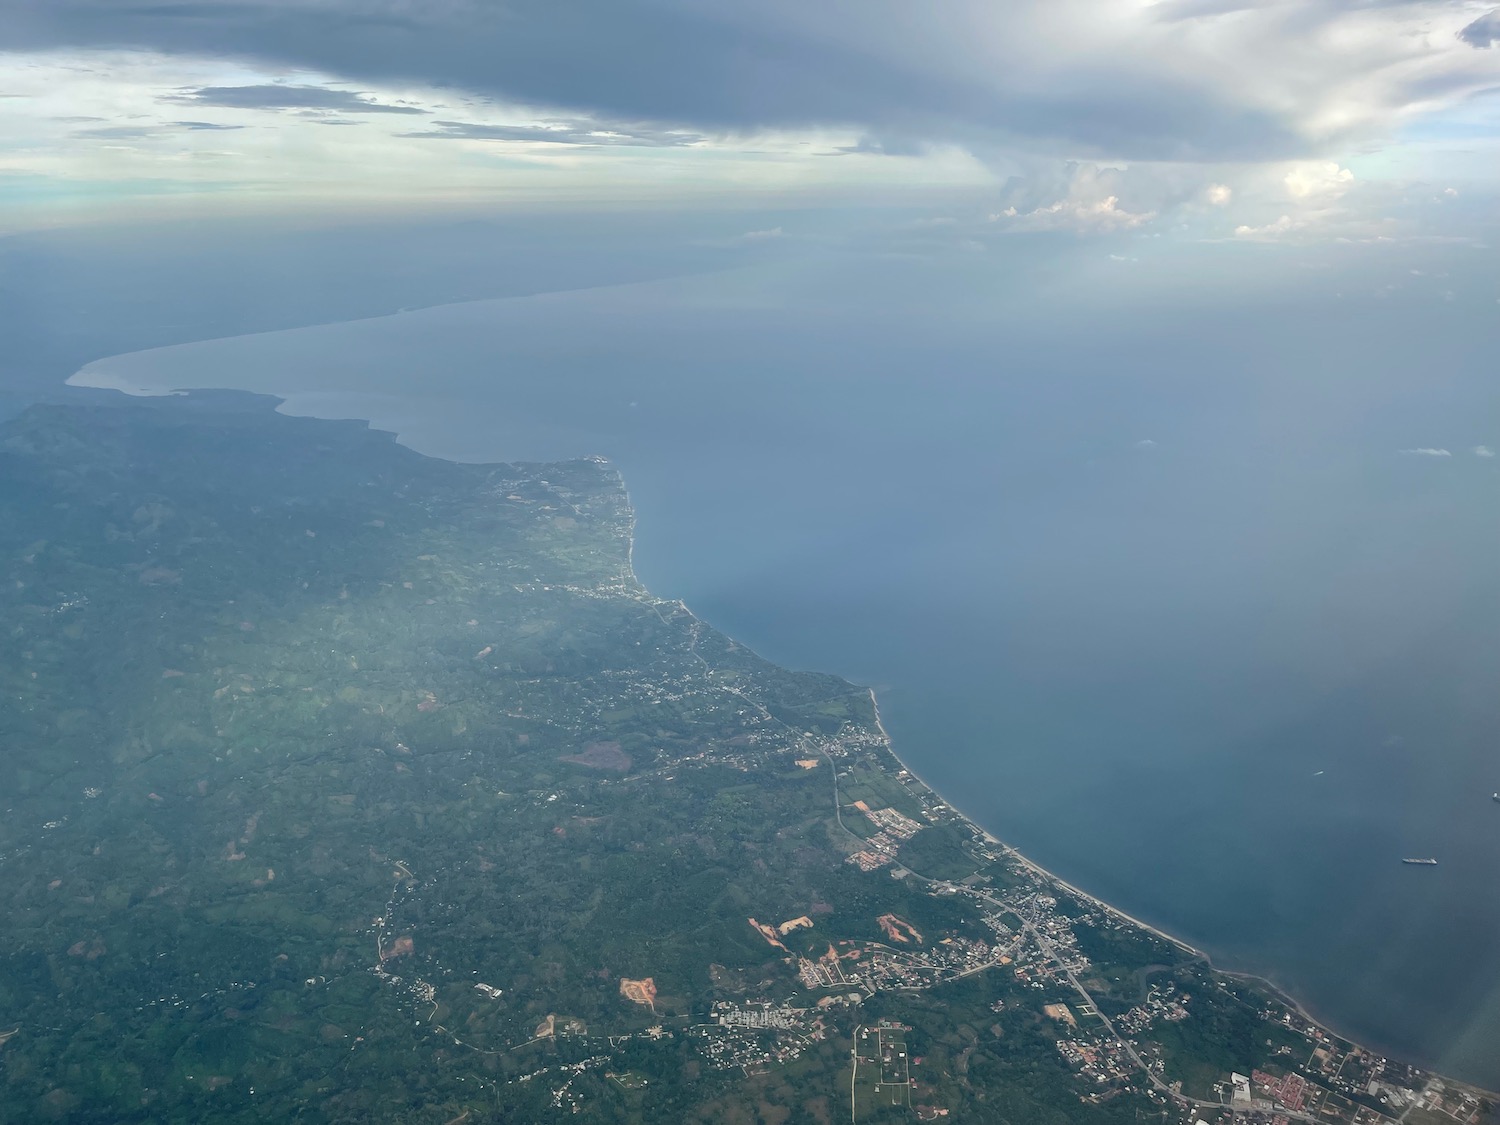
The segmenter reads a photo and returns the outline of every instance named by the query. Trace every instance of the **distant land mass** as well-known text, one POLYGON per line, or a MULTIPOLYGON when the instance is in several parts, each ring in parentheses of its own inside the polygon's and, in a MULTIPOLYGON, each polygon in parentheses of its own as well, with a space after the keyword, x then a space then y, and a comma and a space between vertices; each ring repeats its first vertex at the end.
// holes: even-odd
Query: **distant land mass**
POLYGON ((1259 981, 1216 973, 1201 954, 1063 883, 963 818, 895 757, 870 693, 839 678, 778 668, 640 585, 630 564, 634 517, 621 477, 599 458, 555 464, 467 465, 423 457, 362 424, 284 417, 262 396, 200 393, 102 406, 35 406, 0 427, 0 690, 0 903, 0 1121, 31 1122, 843 1122, 1209 1122, 1473 1123, 1494 1118, 1492 1095, 1379 1055, 1334 1035, 1259 981))

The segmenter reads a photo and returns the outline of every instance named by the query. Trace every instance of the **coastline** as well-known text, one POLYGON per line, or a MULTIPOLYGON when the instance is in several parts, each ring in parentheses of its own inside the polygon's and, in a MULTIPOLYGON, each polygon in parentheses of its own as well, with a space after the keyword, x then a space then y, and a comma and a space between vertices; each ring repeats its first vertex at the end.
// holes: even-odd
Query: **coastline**
MULTIPOLYGON (((875 726, 892 761, 955 814, 958 819, 974 833, 1037 876, 1118 919, 1172 944, 1216 973, 1247 982, 1273 996, 1310 1023, 1355 1046, 1400 1061, 1402 1053, 1363 1045, 1359 1040, 1338 1030, 1336 1024, 1312 1014, 1299 1000, 1269 978, 1258 974, 1218 968, 1209 953, 1157 926, 1144 921, 1072 883, 1026 856, 1016 847, 1000 839, 923 778, 901 757, 883 722, 875 689, 850 684, 867 692, 871 702, 875 726)), ((637 528, 637 512, 624 475, 609 458, 580 456, 575 460, 593 460, 605 464, 617 480, 629 515, 625 567, 630 581, 649 597, 656 598, 635 572, 634 562, 637 528)), ((111 391, 134 397, 190 396, 193 390, 143 388, 137 386, 76 383, 70 378, 69 385, 111 391)), ((1433 1064, 1423 1063, 1420 1069, 1500 1101, 1500 1094, 1467 1080, 1448 1077, 1433 1064)), ((279 413, 298 415, 284 397, 276 408, 279 413)), ((696 619, 696 613, 681 599, 661 599, 679 605, 696 619)), ((396 431, 386 430, 401 445, 412 448, 396 431)), ((453 459, 439 454, 415 450, 425 456, 443 460, 453 459)), ((311 417, 350 417, 346 415, 307 414, 311 417)), ((260 395, 260 392, 231 391, 222 393, 260 395)), ((371 428, 384 429, 368 422, 371 428)))
MULTIPOLYGON (((1216 966, 1210 954, 1171 934, 1136 917, 1070 882, 1027 857, 1014 846, 1005 842, 986 829, 925 780, 900 756, 881 718, 878 699, 872 687, 868 691, 874 714, 876 728, 884 740, 887 751, 903 770, 951 810, 972 830, 1033 873, 1113 916, 1170 943, 1203 963, 1213 973, 1247 982, 1269 993, 1308 1022, 1363 1051, 1400 1061, 1399 1057, 1382 1049, 1371 1048, 1339 1030, 1328 1021, 1313 1014, 1299 1000, 1273 981, 1259 974, 1223 969, 1216 966)), ((1453 1078, 1425 1064, 1419 1068, 1432 1075, 1465 1087, 1489 1098, 1500 1100, 1500 1092, 1461 1079, 1453 1078)))
MULTIPOLYGON (((950 809, 973 831, 1036 874, 1121 920, 1150 933, 1214 968, 1210 955, 1187 942, 1138 918, 1071 883, 1027 857, 1015 847, 996 837, 929 783, 900 756, 888 731, 883 724, 878 697, 874 688, 865 687, 873 710, 875 728, 883 739, 886 751, 898 766, 950 809)), ((627 573, 630 580, 640 589, 653 597, 634 569, 634 555, 637 521, 636 511, 623 475, 608 458, 596 455, 595 460, 609 467, 619 480, 630 519, 627 535, 627 573)), ((1304 1018, 1323 1027, 1328 1025, 1308 1015, 1301 1005, 1268 980, 1252 974, 1226 973, 1234 976, 1259 982, 1287 1001, 1304 1018)), ((676 599, 685 611, 697 618, 686 602, 676 599)))
POLYGON ((1070 893, 1139 928, 1145 930, 1190 954, 1212 964, 1208 954, 1187 942, 1136 917, 1076 886, 1027 857, 1015 847, 996 837, 925 780, 895 750, 893 742, 881 719, 878 700, 874 689, 867 689, 875 714, 876 728, 885 740, 887 749, 895 761, 912 777, 962 819, 965 824, 991 844, 1001 849, 1032 872, 1056 884, 1070 893))
MULTIPOLYGON (((876 689, 846 680, 850 686, 863 689, 870 699, 875 726, 892 761, 958 817, 970 830, 1042 879, 1122 921, 1167 942, 1207 967, 1212 973, 1248 983, 1265 992, 1312 1025, 1362 1051, 1418 1068, 1430 1075, 1500 1103, 1500 1091, 1440 1071, 1435 1064, 1406 1063, 1398 1051, 1371 1047, 1337 1028, 1333 1022, 1313 1014, 1298 998, 1270 979, 1260 974, 1220 968, 1215 964, 1212 955, 1173 934, 1139 918, 1067 880, 1026 856, 1015 846, 1000 839, 923 778, 897 751, 894 741, 884 725, 876 689)), ((627 574, 640 590, 655 598, 634 570, 634 552, 637 524, 636 511, 623 475, 607 457, 598 456, 591 458, 609 466, 619 479, 630 516, 627 549, 627 574)), ((683 600, 673 600, 692 616, 698 617, 683 600)))

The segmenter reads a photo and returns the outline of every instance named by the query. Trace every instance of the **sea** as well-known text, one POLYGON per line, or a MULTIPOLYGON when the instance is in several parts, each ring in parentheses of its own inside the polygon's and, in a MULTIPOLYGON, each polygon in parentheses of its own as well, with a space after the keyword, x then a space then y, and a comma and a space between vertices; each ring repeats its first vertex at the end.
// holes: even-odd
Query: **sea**
POLYGON ((71 382, 141 392, 220 386, 280 394, 289 413, 364 418, 426 454, 476 462, 606 456, 623 472, 638 514, 635 566, 646 584, 782 665, 836 672, 875 689, 899 754, 977 823, 1068 880, 1210 953, 1220 966, 1266 975, 1341 1033, 1419 1064, 1500 1089, 1500 802, 1500 522, 1500 388, 1494 267, 1411 260, 1363 246, 1314 253, 1148 248, 1134 257, 1069 248, 1065 264, 1044 255, 811 254, 706 274, 439 306, 375 318, 158 348, 90 363, 71 382))

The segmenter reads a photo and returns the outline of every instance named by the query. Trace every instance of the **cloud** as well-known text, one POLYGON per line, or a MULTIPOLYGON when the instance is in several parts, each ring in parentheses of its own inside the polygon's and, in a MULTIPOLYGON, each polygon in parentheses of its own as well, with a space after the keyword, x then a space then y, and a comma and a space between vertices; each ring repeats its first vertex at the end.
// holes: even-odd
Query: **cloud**
POLYGON ((1496 456, 1495 451, 1488 446, 1480 444, 1474 447, 1472 451, 1475 456, 1488 459, 1496 456))
POLYGON ((879 137, 862 136, 855 145, 841 146, 835 150, 835 155, 868 154, 891 156, 920 156, 930 148, 930 144, 920 139, 896 136, 879 137))
MULTIPOLYGON (((1488 117, 1473 91, 1500 87, 1500 52, 1473 51, 1457 34, 1480 10, 1469 0, 1180 0, 1118 4, 1115 0, 930 0, 865 0, 856 7, 791 0, 166 0, 0 0, 8 90, 30 69, 65 75, 48 111, 106 114, 78 128, 140 126, 157 132, 118 143, 38 123, 11 161, 68 176, 240 181, 277 195, 332 194, 373 158, 402 175, 358 178, 363 190, 406 199, 458 176, 469 193, 539 184, 544 175, 581 197, 627 175, 656 197, 716 190, 816 192, 940 187, 989 192, 965 217, 967 235, 983 240, 1001 230, 1248 240, 1387 237, 1374 220, 1394 215, 1406 228, 1472 223, 1486 178, 1427 164, 1429 148, 1407 143, 1433 108, 1488 117), (224 153, 188 166, 216 130, 237 127, 235 167, 224 153), (1440 219, 1421 208, 1448 183, 1475 183, 1440 219), (1374 157, 1399 126, 1403 160, 1374 157), (1409 199, 1377 195, 1399 168, 1409 199), (120 98, 73 93, 84 80, 120 98)), ((9 109, 13 118, 40 115, 40 103, 9 109)))
MULTIPOLYGON (((1459 102, 1496 81, 1492 68, 1475 63, 1470 46, 1489 41, 1489 16, 1471 23, 1462 3, 1308 0, 1293 4, 1222 0, 1121 4, 1114 0, 930 0, 865 0, 857 6, 785 0, 323 0, 0 0, 0 22, 11 50, 131 47, 334 75, 359 85, 419 84, 607 119, 655 122, 706 133, 833 127, 854 129, 887 153, 915 144, 952 143, 977 151, 1002 143, 1079 152, 1109 159, 1218 160, 1309 159, 1403 124, 1412 111, 1459 102)), ((406 106, 374 107, 345 92, 342 103, 299 106, 346 112, 411 112, 406 106)))
POLYGON ((362 94, 320 86, 264 84, 259 85, 203 87, 171 96, 167 100, 195 105, 239 109, 268 109, 275 110, 302 109, 349 113, 422 115, 428 112, 418 107, 386 104, 370 101, 362 94))
POLYGON ((1147 438, 1136 442, 1135 447, 1139 449, 1147 449, 1156 447, 1158 443, 1152 439, 1147 438))
POLYGON ((1002 189, 1002 199, 1008 206, 989 214, 989 221, 1013 230, 1036 231, 1056 230, 1100 234, 1133 230, 1149 224, 1159 214, 1156 206, 1136 202, 1130 197, 1146 198, 1148 193, 1157 201, 1165 199, 1159 184, 1148 182, 1124 170, 1087 163, 1071 162, 1056 168, 1037 167, 1029 175, 1012 177, 1002 189))
POLYGON ((1355 179, 1353 172, 1333 162, 1318 162, 1298 165, 1288 172, 1283 181, 1289 195, 1298 200, 1319 199, 1335 199, 1344 194, 1355 179))
POLYGON ((1023 225, 1029 229, 1046 230, 1064 229, 1091 232, 1107 232, 1133 229, 1151 221, 1156 215, 1155 211, 1131 212, 1120 207, 1118 197, 1111 195, 1102 199, 1092 201, 1060 200, 1046 206, 1037 208, 1020 218, 1023 225))
MULTIPOLYGON (((117 140, 144 139, 168 135, 179 130, 199 132, 212 131, 232 131, 242 129, 246 126, 194 121, 177 121, 145 125, 92 126, 76 130, 71 135, 75 137, 98 140, 117 140)), ((100 120, 97 118, 85 118, 84 120, 100 120)))
POLYGON ((142 139, 159 134, 158 128, 146 126, 102 126, 76 130, 72 135, 82 138, 104 140, 142 139))
POLYGON ((1439 458, 1448 458, 1453 456, 1448 449, 1424 447, 1422 448, 1410 448, 1398 450, 1399 454, 1407 456, 1417 456, 1439 458))
POLYGON ((771 246, 780 243, 788 237, 781 226, 770 228, 749 230, 739 234, 726 237, 701 240, 696 244, 721 249, 738 249, 761 246, 771 246))
POLYGON ((622 145, 652 147, 685 147, 702 143, 706 138, 699 134, 683 131, 654 129, 643 125, 609 125, 582 120, 515 125, 439 120, 434 122, 434 128, 401 134, 406 137, 430 139, 521 142, 572 145, 622 145))
POLYGON ((1487 49, 1500 40, 1500 9, 1494 9, 1476 19, 1462 28, 1458 33, 1459 39, 1476 49, 1487 49))
MULTIPOLYGON (((0 51, 0 70, 23 99, 0 101, 0 134, 6 138, 0 176, 26 174, 79 185, 71 194, 28 194, 21 223, 51 222, 57 212, 114 213, 128 196, 130 205, 179 210, 183 194, 213 193, 216 209, 341 198, 415 202, 439 195, 446 200, 566 199, 570 205, 630 199, 657 202, 787 192, 810 196, 878 186, 994 190, 993 174, 970 155, 950 146, 908 162, 866 153, 831 162, 822 153, 858 138, 857 130, 711 135, 647 121, 578 114, 470 97, 447 87, 351 85, 321 73, 264 68, 245 62, 123 50, 30 55, 0 51), (425 115, 365 111, 374 106, 426 110, 425 115), (90 138, 83 130, 113 130, 90 138)), ((774 225, 774 221, 741 221, 730 233, 774 225)))
POLYGON ((1301 229, 1305 224, 1301 221, 1294 219, 1289 215, 1283 214, 1270 223, 1258 226, 1243 224, 1236 227, 1234 231, 1235 238, 1252 241, 1276 241, 1301 229))

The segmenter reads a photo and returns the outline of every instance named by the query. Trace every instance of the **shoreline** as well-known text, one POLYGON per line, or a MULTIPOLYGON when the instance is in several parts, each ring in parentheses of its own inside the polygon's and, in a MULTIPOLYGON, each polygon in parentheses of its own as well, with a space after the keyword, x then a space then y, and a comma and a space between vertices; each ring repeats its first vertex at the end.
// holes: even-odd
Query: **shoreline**
MULTIPOLYGON (((1203 963, 1211 973, 1247 982, 1265 991, 1309 1023, 1360 1050, 1421 1070, 1429 1075, 1466 1088, 1486 1098, 1500 1103, 1500 1092, 1445 1073, 1430 1065, 1406 1062, 1398 1052, 1373 1048, 1338 1030, 1330 1021, 1313 1015, 1300 1000, 1272 980, 1260 974, 1219 968, 1211 954, 1172 934, 1141 919, 1066 880, 1023 854, 1018 848, 1000 839, 928 782, 901 757, 883 721, 876 689, 845 680, 851 687, 865 690, 871 704, 875 728, 883 739, 886 752, 897 765, 961 819, 966 826, 1034 874, 1116 918, 1158 937, 1203 963)), ((595 457, 618 476, 631 518, 627 541, 627 568, 630 579, 650 597, 656 598, 634 570, 634 550, 637 526, 636 513, 624 476, 609 458, 595 457)), ((682 599, 671 599, 696 619, 702 621, 682 599)), ((736 644, 743 644, 726 634, 736 644)))
MULTIPOLYGON (((1115 917, 1148 932, 1200 960, 1213 973, 1250 983, 1265 990, 1309 1023, 1363 1051, 1407 1065, 1397 1054, 1366 1046, 1357 1039, 1341 1032, 1328 1021, 1314 1015, 1294 996, 1270 979, 1259 974, 1218 968, 1209 953, 1171 934, 1136 917, 1070 882, 1027 857, 1018 849, 995 836, 924 779, 900 756, 881 718, 878 699, 873 688, 867 688, 875 718, 875 727, 885 741, 887 751, 903 770, 957 815, 968 827, 1033 873, 1115 917)), ((1432 1076, 1460 1085, 1491 1099, 1500 1100, 1500 1092, 1446 1074, 1424 1064, 1417 1068, 1432 1076)))
POLYGON ((893 741, 881 720, 878 699, 873 688, 867 689, 875 715, 876 728, 885 740, 888 752, 906 772, 962 819, 964 823, 990 843, 1001 849, 1032 872, 1058 885, 1072 894, 1141 929, 1145 930, 1212 965, 1209 955, 1191 944, 1146 922, 1076 886, 1027 857, 1016 848, 995 836, 924 779, 896 752, 893 741))
MULTIPOLYGON (((923 778, 901 757, 882 721, 876 690, 845 680, 857 690, 865 690, 871 702, 875 727, 884 741, 886 751, 897 765, 954 813, 972 831, 1032 873, 1114 917, 1151 934, 1199 960, 1214 973, 1248 982, 1263 989, 1310 1023, 1356 1047, 1396 1061, 1403 1061, 1399 1053, 1368 1047, 1355 1038, 1339 1031, 1331 1022, 1313 1015, 1297 998, 1270 979, 1259 974, 1218 968, 1208 952, 1135 916, 1072 883, 1023 854, 1018 848, 1000 839, 923 778)), ((682 598, 662 598, 650 590, 634 570, 634 555, 638 526, 637 513, 626 479, 613 460, 596 454, 562 458, 558 461, 594 461, 607 467, 617 480, 630 518, 626 534, 625 574, 641 593, 652 599, 675 604, 697 620, 702 621, 682 598)), ((148 388, 123 383, 73 381, 87 370, 87 366, 65 381, 68 386, 116 392, 133 398, 189 397, 200 392, 194 389, 148 388)), ((353 415, 300 414, 287 408, 293 403, 289 396, 252 391, 205 388, 204 393, 241 394, 279 399, 275 411, 292 416, 323 418, 345 418, 353 415)), ((1427 1064, 1421 1064, 1419 1069, 1500 1102, 1500 1093, 1466 1080, 1452 1077, 1427 1064)), ((436 460, 457 460, 437 453, 423 451, 403 440, 398 430, 387 430, 368 419, 355 419, 390 435, 399 445, 436 460)))

